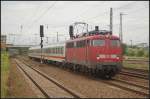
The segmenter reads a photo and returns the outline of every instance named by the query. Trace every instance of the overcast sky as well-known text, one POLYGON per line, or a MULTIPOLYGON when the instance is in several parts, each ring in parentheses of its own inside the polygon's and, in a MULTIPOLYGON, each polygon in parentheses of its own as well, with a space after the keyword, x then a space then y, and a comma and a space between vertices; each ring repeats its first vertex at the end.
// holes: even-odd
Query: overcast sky
MULTIPOLYGON (((110 7, 114 8, 113 9, 113 34, 119 36, 119 32, 120 12, 122 12, 127 15, 123 15, 123 41, 128 44, 130 44, 130 40, 132 40, 133 44, 140 43, 148 43, 149 45, 149 1, 1 1, 1 34, 6 34, 8 37, 8 41, 6 42, 10 43, 14 42, 16 44, 39 44, 40 40, 39 33, 39 28, 40 24, 44 24, 44 42, 46 42, 48 36, 48 41, 49 43, 56 42, 57 31, 58 33, 59 41, 64 41, 62 40, 68 39, 69 35, 68 31, 69 25, 73 24, 75 22, 85 22, 89 24, 89 30, 94 29, 94 26, 97 25, 99 26, 99 29, 105 29, 109 30, 110 14, 110 7), (22 32, 21 29, 21 24, 22 26, 22 32), (12 34, 16 34, 17 35, 12 35, 12 34)), ((80 26, 79 32, 82 28, 80 26)))

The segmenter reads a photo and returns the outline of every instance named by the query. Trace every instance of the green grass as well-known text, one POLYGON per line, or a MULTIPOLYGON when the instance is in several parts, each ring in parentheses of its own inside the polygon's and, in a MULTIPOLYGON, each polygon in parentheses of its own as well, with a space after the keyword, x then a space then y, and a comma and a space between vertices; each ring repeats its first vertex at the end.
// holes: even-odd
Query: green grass
POLYGON ((124 57, 126 57, 130 59, 134 59, 141 60, 139 59, 144 60, 149 60, 149 57, 142 57, 132 56, 128 56, 124 55, 124 57))
POLYGON ((7 97, 8 91, 8 84, 9 70, 9 56, 7 52, 3 51, 2 53, 1 51, 1 98, 3 98, 7 97))
POLYGON ((123 66, 128 68, 132 68, 139 69, 149 70, 149 64, 132 64, 127 62, 123 62, 123 66))

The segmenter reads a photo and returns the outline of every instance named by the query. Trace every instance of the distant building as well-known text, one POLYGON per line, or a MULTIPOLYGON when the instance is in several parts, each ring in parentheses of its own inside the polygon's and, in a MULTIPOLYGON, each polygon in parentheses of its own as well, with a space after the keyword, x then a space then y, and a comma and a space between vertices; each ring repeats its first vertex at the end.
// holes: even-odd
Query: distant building
POLYGON ((1 50, 5 50, 6 48, 6 35, 1 35, 1 50))
POLYGON ((19 45, 7 44, 7 45, 6 49, 11 57, 13 56, 20 55, 27 55, 28 54, 28 50, 30 47, 30 45, 19 45))
POLYGON ((140 43, 136 45, 137 47, 144 48, 148 47, 148 44, 146 43, 140 43))

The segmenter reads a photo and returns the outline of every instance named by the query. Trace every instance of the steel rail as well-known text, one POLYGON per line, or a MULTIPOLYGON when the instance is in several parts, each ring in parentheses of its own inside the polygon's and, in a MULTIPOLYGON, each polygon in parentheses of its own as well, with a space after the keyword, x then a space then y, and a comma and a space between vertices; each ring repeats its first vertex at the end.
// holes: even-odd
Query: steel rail
POLYGON ((86 97, 70 89, 65 86, 64 86, 57 81, 51 77, 50 77, 47 75, 36 69, 30 66, 33 66, 26 63, 24 61, 20 61, 22 62, 27 66, 34 70, 35 71, 39 74, 43 76, 45 78, 52 82, 64 90, 69 93, 76 98, 84 98, 86 97))
POLYGON ((123 83, 127 84, 138 87, 148 90, 149 90, 149 87, 136 84, 129 82, 127 82, 127 81, 114 78, 113 80, 123 83))
POLYGON ((122 71, 118 74, 125 75, 126 75, 139 78, 144 79, 149 79, 149 77, 145 75, 135 73, 122 71))
POLYGON ((104 83, 115 86, 121 89, 134 92, 139 94, 145 96, 149 97, 149 93, 144 92, 135 90, 135 89, 130 88, 114 83, 116 82, 113 82, 109 81, 111 82, 107 81, 103 81, 104 83))
POLYGON ((50 98, 50 96, 45 92, 43 88, 38 85, 38 83, 36 83, 28 73, 21 67, 19 63, 15 60, 15 61, 17 65, 25 74, 30 80, 34 83, 45 96, 46 98, 50 98))

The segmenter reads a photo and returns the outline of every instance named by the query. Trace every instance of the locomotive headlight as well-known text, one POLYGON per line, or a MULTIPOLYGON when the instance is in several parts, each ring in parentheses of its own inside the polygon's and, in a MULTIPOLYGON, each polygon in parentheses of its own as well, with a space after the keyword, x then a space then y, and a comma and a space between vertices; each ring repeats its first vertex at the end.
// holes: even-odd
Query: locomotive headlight
POLYGON ((111 58, 114 58, 119 59, 119 56, 115 54, 113 54, 112 53, 111 58))
POLYGON ((112 58, 117 58, 117 55, 116 54, 112 54, 111 57, 112 58))
POLYGON ((105 54, 100 54, 99 57, 101 58, 105 58, 105 54))

